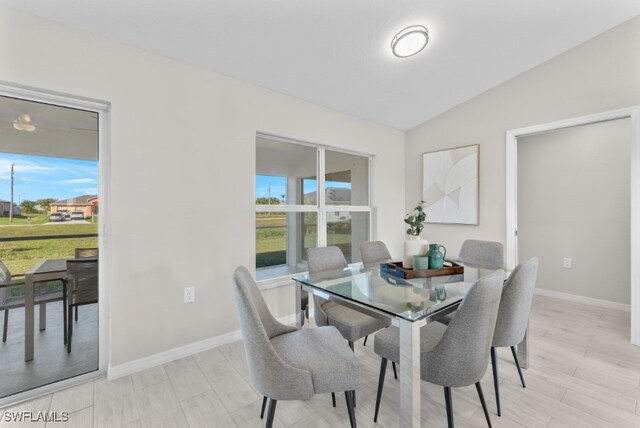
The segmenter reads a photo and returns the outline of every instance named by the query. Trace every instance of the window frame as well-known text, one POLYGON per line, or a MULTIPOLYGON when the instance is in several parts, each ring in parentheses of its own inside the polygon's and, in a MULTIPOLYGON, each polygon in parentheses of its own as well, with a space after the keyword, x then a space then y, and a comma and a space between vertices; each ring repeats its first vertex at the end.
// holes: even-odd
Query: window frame
MULTIPOLYGON (((268 212, 289 213, 312 212, 317 214, 317 247, 327 247, 327 212, 365 212, 369 213, 368 235, 366 239, 370 241, 372 234, 373 215, 372 204, 372 176, 373 154, 352 151, 330 146, 312 143, 258 132, 256 138, 268 139, 286 143, 316 148, 316 170, 317 176, 316 205, 283 204, 275 205, 255 205, 255 213, 268 212), (327 150, 335 152, 363 157, 368 161, 368 173, 367 199, 368 205, 328 205, 325 198, 326 158, 325 154, 327 150)), ((299 275, 299 273, 268 278, 260 281, 261 283, 274 281, 299 275)), ((255 199, 255 178, 258 170, 254 170, 254 201, 255 199)), ((268 269, 271 267, 259 268, 259 270, 268 269)), ((290 201, 289 194, 286 201, 290 201)), ((291 250, 287 246, 287 253, 291 250)))

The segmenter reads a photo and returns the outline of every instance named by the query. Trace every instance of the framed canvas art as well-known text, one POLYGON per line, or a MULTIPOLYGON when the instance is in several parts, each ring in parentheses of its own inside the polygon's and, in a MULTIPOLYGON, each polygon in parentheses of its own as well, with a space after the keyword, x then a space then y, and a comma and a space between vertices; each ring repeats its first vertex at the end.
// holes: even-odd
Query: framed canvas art
POLYGON ((425 202, 426 214, 426 222, 431 223, 478 224, 478 209, 479 145, 468 146, 437 151, 423 154, 423 194, 422 198, 425 202))

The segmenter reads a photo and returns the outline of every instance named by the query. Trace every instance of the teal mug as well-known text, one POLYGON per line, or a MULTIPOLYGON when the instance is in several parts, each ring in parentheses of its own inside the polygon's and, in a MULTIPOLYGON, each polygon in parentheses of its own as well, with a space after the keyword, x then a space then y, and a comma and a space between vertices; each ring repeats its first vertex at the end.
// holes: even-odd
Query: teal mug
POLYGON ((414 270, 427 269, 429 268, 429 257, 425 255, 414 255, 413 258, 413 268, 414 270))

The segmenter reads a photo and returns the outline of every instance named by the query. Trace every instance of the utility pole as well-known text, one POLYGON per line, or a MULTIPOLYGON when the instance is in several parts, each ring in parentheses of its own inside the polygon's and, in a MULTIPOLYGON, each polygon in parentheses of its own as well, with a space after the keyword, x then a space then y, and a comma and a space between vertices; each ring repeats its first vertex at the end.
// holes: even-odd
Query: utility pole
POLYGON ((13 213, 13 208, 14 188, 14 163, 12 163, 11 166, 11 191, 10 189, 11 195, 10 199, 9 212, 9 222, 12 223, 13 213))

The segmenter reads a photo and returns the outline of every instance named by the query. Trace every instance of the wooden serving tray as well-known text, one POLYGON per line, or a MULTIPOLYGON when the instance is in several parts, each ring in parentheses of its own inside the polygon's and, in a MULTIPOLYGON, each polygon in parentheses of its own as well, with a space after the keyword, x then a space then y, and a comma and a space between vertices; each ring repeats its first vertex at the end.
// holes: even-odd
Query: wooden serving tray
POLYGON ((460 274, 464 274, 464 266, 450 260, 446 260, 447 262, 452 263, 452 267, 445 267, 438 269, 422 269, 416 270, 404 268, 402 262, 391 262, 380 264, 381 271, 390 275, 404 279, 423 278, 427 278, 436 276, 440 276, 460 274))

